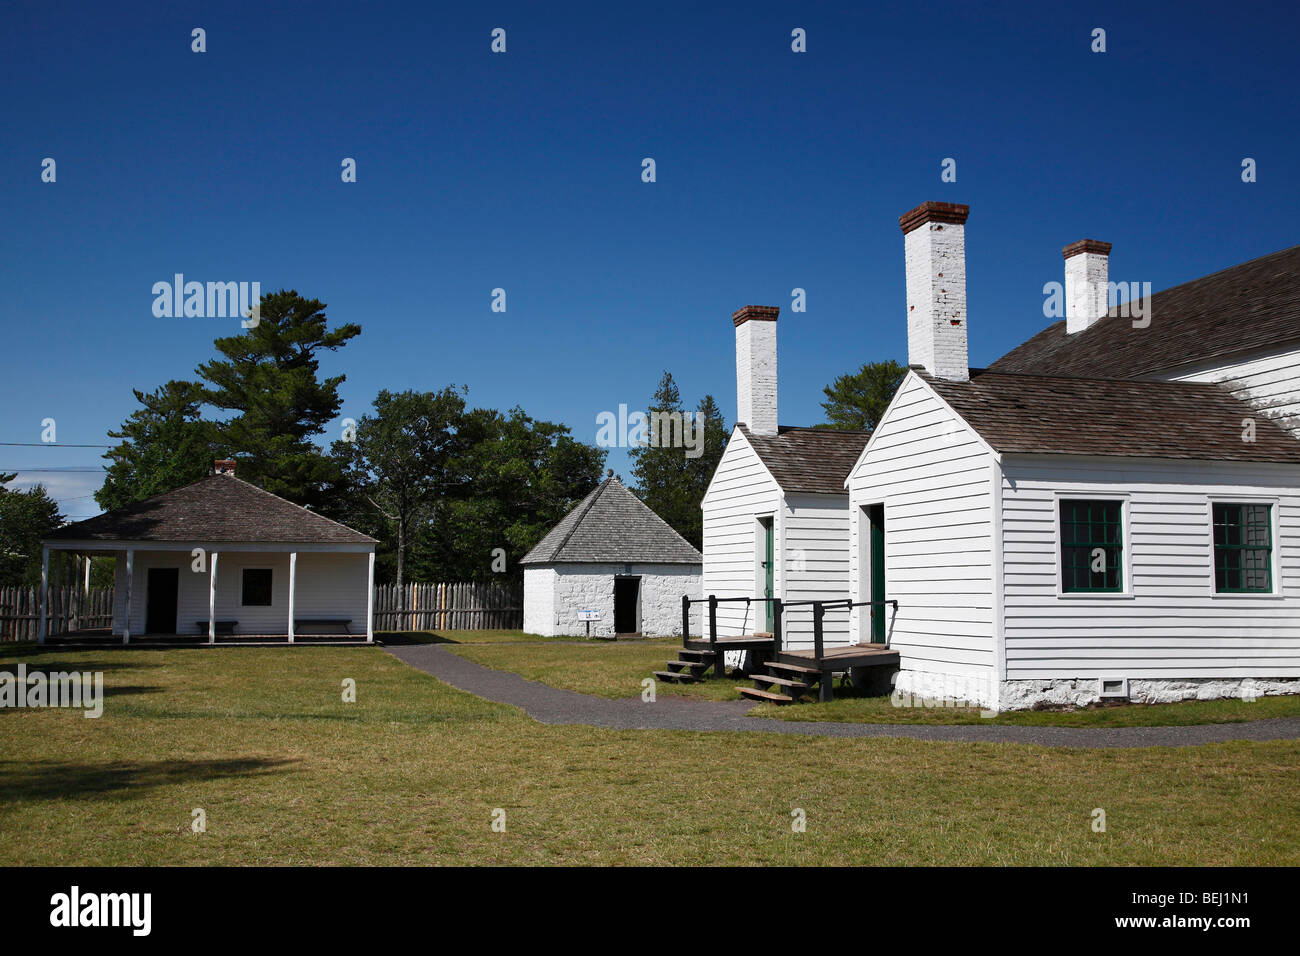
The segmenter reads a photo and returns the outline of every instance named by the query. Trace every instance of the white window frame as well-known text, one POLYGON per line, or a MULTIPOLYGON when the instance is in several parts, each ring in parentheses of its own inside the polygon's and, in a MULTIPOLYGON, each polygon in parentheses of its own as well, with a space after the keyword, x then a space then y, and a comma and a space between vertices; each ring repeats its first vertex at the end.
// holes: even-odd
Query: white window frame
POLYGON ((1284 596, 1280 590, 1280 559, 1279 540, 1281 501, 1278 496, 1264 495, 1249 495, 1215 494, 1207 496, 1205 504, 1205 516, 1208 541, 1208 580, 1207 585, 1209 597, 1218 600, 1245 599, 1250 600, 1273 600, 1284 596), (1266 592, 1218 592, 1215 581, 1215 555, 1213 509, 1214 504, 1262 504, 1270 506, 1270 580, 1271 590, 1266 592))
POLYGON ((1101 492, 1081 489, 1065 491, 1058 490, 1053 493, 1052 503, 1053 515, 1053 563, 1055 580, 1054 584, 1056 599, 1066 601, 1113 600, 1130 600, 1135 598, 1133 587, 1133 573, 1134 567, 1131 530, 1131 514, 1132 496, 1127 493, 1101 492), (1066 592, 1063 587, 1062 546, 1063 542, 1060 518, 1060 506, 1063 500, 1114 501, 1121 503, 1121 524, 1123 565, 1122 590, 1117 592, 1066 592))

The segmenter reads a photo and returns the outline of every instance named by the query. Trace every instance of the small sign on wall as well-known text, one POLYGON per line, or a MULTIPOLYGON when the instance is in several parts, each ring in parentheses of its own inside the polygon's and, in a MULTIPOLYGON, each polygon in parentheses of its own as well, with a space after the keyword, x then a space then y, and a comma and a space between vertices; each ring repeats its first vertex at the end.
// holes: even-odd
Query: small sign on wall
POLYGON ((601 611, 597 609, 581 609, 577 611, 579 620, 588 621, 599 621, 601 618, 601 611))

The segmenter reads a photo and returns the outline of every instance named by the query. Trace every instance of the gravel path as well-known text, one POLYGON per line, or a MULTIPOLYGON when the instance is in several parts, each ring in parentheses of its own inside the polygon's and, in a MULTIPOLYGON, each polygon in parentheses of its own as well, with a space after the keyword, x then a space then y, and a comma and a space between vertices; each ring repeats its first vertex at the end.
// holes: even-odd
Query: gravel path
POLYGON ((1265 741, 1300 738, 1300 718, 1280 718, 1241 723, 1167 727, 1095 728, 986 725, 896 725, 826 722, 798 722, 744 716, 755 705, 745 701, 716 702, 662 696, 654 703, 643 703, 640 698, 606 699, 555 688, 471 662, 437 644, 389 646, 386 650, 401 660, 453 686, 489 700, 517 706, 541 723, 556 725, 577 724, 616 729, 665 729, 703 731, 738 731, 840 737, 901 738, 941 741, 1035 744, 1054 747, 1125 748, 1157 746, 1188 746, 1235 740, 1265 741))

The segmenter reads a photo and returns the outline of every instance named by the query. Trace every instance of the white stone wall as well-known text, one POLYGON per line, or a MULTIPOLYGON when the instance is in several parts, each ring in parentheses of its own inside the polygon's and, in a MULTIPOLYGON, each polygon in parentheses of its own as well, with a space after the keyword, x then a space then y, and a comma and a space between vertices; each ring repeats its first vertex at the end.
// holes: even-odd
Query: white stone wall
POLYGON ((526 566, 524 573, 524 613, 523 628, 526 633, 547 636, 553 636, 555 623, 554 611, 556 571, 551 567, 540 567, 526 566))
POLYGON ((928 222, 905 234, 905 257, 908 330, 908 363, 919 365, 937 377, 963 381, 969 379, 967 341, 967 311, 964 242, 964 224, 928 222))
MULTIPOLYGON (((590 635, 606 637, 614 635, 614 580, 616 576, 640 576, 640 632, 647 636, 675 636, 681 634, 681 598, 684 593, 698 600, 702 591, 701 567, 697 565, 633 564, 564 564, 525 569, 525 631, 544 636, 585 636, 589 631, 577 612, 586 609, 600 610, 600 620, 591 622, 590 635)), ((699 634, 701 616, 699 605, 692 605, 692 634, 699 634)))
POLYGON ((1099 253, 1083 252, 1065 259, 1065 303, 1068 335, 1082 332, 1108 312, 1108 256, 1099 253))
POLYGON ((776 320, 750 319, 735 327, 738 401, 737 420, 747 425, 755 435, 776 435, 778 431, 777 404, 777 371, 776 320))
MULTIPOLYGON (((1127 702, 1141 704, 1169 703, 1188 700, 1207 700, 1227 698, 1248 699, 1286 694, 1300 694, 1300 679, 1226 678, 1205 679, 1130 679, 1127 702)), ((1103 700, 1099 694, 1100 682, 1096 679, 1059 679, 1055 680, 1023 680, 1005 681, 1000 685, 998 707, 1003 710, 1031 709, 1037 706, 1068 706, 1081 707, 1096 704, 1103 700)))

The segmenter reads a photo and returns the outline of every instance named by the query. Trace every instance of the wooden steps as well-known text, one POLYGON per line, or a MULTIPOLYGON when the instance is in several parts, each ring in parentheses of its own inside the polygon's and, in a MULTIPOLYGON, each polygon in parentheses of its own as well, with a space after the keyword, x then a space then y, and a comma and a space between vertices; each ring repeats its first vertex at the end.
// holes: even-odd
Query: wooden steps
POLYGON ((712 651, 681 648, 677 659, 665 662, 666 670, 653 671, 653 675, 656 679, 671 683, 679 683, 683 684, 699 682, 715 663, 715 656, 712 651))
POLYGON ((699 678, 687 672, 665 671, 654 671, 653 676, 657 679, 665 682, 674 683, 693 683, 698 682, 699 678))
POLYGON ((776 676, 752 675, 755 687, 760 687, 760 685, 785 687, 790 691, 795 691, 801 693, 812 689, 812 685, 803 681, 776 676))
POLYGON ((781 705, 796 703, 795 698, 782 694, 767 691, 751 687, 737 687, 736 690, 744 697, 763 702, 781 705))
POLYGON ((819 677, 822 672, 819 668, 800 664, 796 664, 777 662, 767 662, 766 667, 770 670, 784 671, 791 673, 804 675, 815 678, 819 677))

